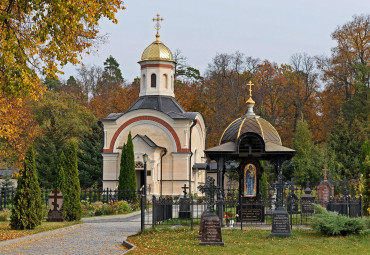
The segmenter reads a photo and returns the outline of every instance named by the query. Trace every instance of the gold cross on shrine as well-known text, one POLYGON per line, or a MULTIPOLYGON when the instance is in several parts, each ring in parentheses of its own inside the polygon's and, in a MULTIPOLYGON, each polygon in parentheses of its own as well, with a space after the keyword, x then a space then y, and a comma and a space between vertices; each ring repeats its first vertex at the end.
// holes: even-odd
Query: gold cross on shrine
POLYGON ((252 91, 251 87, 255 85, 250 81, 248 81, 250 82, 245 85, 249 86, 249 97, 252 97, 252 91))
POLYGON ((156 18, 151 19, 154 21, 152 22, 156 22, 155 27, 155 28, 157 31, 156 36, 156 40, 159 41, 159 36, 160 38, 159 31, 161 27, 160 22, 162 22, 164 19, 162 17, 161 18, 159 14, 155 15, 158 17, 156 18))

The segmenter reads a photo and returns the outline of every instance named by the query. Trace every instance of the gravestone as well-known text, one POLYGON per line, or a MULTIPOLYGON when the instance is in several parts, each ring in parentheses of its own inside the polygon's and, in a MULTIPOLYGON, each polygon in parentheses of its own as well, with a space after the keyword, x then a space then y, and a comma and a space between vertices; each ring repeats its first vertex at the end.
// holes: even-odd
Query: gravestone
POLYGON ((222 242, 221 225, 219 217, 215 214, 214 213, 204 217, 204 224, 202 232, 201 241, 202 242, 198 245, 217 245, 224 246, 224 243, 222 242))
POLYGON ((272 219, 272 231, 270 236, 275 236, 286 237, 291 235, 291 231, 289 221, 289 216, 288 212, 284 209, 285 210, 279 210, 279 207, 278 209, 274 211, 272 219))
POLYGON ((309 187, 309 181, 307 181, 306 185, 306 189, 304 190, 305 194, 301 196, 301 200, 302 212, 303 215, 307 215, 312 214, 314 213, 313 204, 315 200, 315 196, 311 195, 312 190, 309 187))
POLYGON ((182 219, 190 219, 191 214, 190 205, 191 201, 190 198, 187 198, 187 192, 186 190, 190 188, 186 186, 186 184, 181 188, 183 189, 184 197, 179 199, 179 218, 182 219))
POLYGON ((204 230, 205 220, 206 217, 211 215, 208 210, 206 210, 201 214, 200 225, 199 230, 198 239, 201 239, 202 238, 202 234, 204 230))
POLYGON ((330 198, 334 195, 334 187, 332 183, 327 179, 327 169, 323 169, 324 173, 324 178, 320 183, 318 187, 318 196, 319 204, 325 208, 326 208, 328 203, 329 203, 330 198))
POLYGON ((299 213, 298 198, 295 194, 290 194, 287 200, 287 211, 291 214, 295 214, 299 213))
POLYGON ((64 221, 63 214, 61 211, 61 209, 63 202, 63 196, 62 192, 56 189, 52 190, 54 191, 51 191, 48 197, 48 202, 50 209, 47 220, 49 222, 59 222, 64 221))
POLYGON ((214 185, 214 178, 208 176, 206 180, 206 184, 198 186, 198 188, 201 192, 206 194, 207 213, 202 214, 203 218, 203 223, 201 223, 201 241, 199 245, 217 245, 224 246, 224 243, 222 241, 221 227, 221 223, 219 218, 214 212, 214 204, 215 206, 214 196, 221 191, 221 188, 214 185))
POLYGON ((281 169, 278 173, 278 179, 276 184, 273 184, 273 186, 277 191, 276 208, 273 212, 272 217, 272 230, 270 236, 271 237, 287 237, 291 236, 291 231, 289 219, 289 215, 287 211, 283 206, 283 196, 284 192, 283 192, 287 186, 285 183, 284 185, 281 169))

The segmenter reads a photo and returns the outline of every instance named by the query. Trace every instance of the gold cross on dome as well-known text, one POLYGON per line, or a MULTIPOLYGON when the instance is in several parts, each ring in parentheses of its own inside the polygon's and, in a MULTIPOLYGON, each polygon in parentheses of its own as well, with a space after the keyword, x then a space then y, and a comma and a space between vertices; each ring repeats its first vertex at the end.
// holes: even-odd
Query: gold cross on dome
POLYGON ((159 31, 161 27, 160 22, 162 22, 164 19, 162 17, 161 18, 159 14, 155 15, 158 17, 156 18, 151 19, 154 21, 152 22, 156 22, 155 27, 155 28, 157 31, 156 36, 156 40, 159 41, 159 36, 160 38, 159 31))
POLYGON ((245 85, 249 86, 249 97, 252 97, 252 89, 251 89, 254 84, 250 81, 248 81, 250 82, 245 85))

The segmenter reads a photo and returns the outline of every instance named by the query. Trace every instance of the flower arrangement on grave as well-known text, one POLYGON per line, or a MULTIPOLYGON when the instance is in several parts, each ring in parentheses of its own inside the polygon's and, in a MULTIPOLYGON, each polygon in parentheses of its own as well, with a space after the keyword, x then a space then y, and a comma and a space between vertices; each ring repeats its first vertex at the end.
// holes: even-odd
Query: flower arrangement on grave
POLYGON ((231 221, 233 216, 231 212, 225 212, 223 218, 225 219, 226 225, 229 225, 230 224, 230 220, 231 221))

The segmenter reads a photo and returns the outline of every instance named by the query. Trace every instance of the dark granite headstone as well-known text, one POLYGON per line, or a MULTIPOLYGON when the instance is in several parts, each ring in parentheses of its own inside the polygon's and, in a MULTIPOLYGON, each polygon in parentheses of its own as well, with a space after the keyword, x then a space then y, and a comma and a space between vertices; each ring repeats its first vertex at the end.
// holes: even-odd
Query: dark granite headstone
POLYGON ((183 197, 185 198, 180 198, 179 203, 179 218, 182 219, 190 219, 190 198, 189 198, 183 197))
POLYGON ((309 183, 308 181, 306 186, 305 193, 301 198, 302 214, 305 215, 312 214, 314 213, 313 204, 315 200, 315 198, 312 194, 311 196, 311 190, 309 187, 309 183))
POLYGON ((213 213, 210 213, 210 215, 203 216, 204 220, 202 232, 201 241, 199 245, 217 245, 224 246, 224 244, 222 241, 221 227, 221 223, 219 217, 213 213))
POLYGON ((201 239, 203 230, 204 230, 204 226, 205 218, 206 216, 210 216, 212 214, 209 211, 205 210, 201 215, 201 217, 199 231, 198 239, 201 239))
POLYGON ((279 237, 287 237, 291 236, 291 231, 289 221, 289 216, 288 212, 284 209, 285 210, 280 210, 278 209, 274 211, 272 219, 272 231, 270 235, 272 237, 276 236, 279 237))
POLYGON ((289 213, 296 214, 299 212, 298 199, 298 197, 294 194, 290 194, 287 200, 287 210, 289 213))
POLYGON ((63 215, 64 214, 60 211, 63 203, 63 196, 62 192, 56 189, 55 189, 49 193, 48 202, 51 210, 49 211, 47 221, 52 222, 59 222, 64 221, 63 215))

